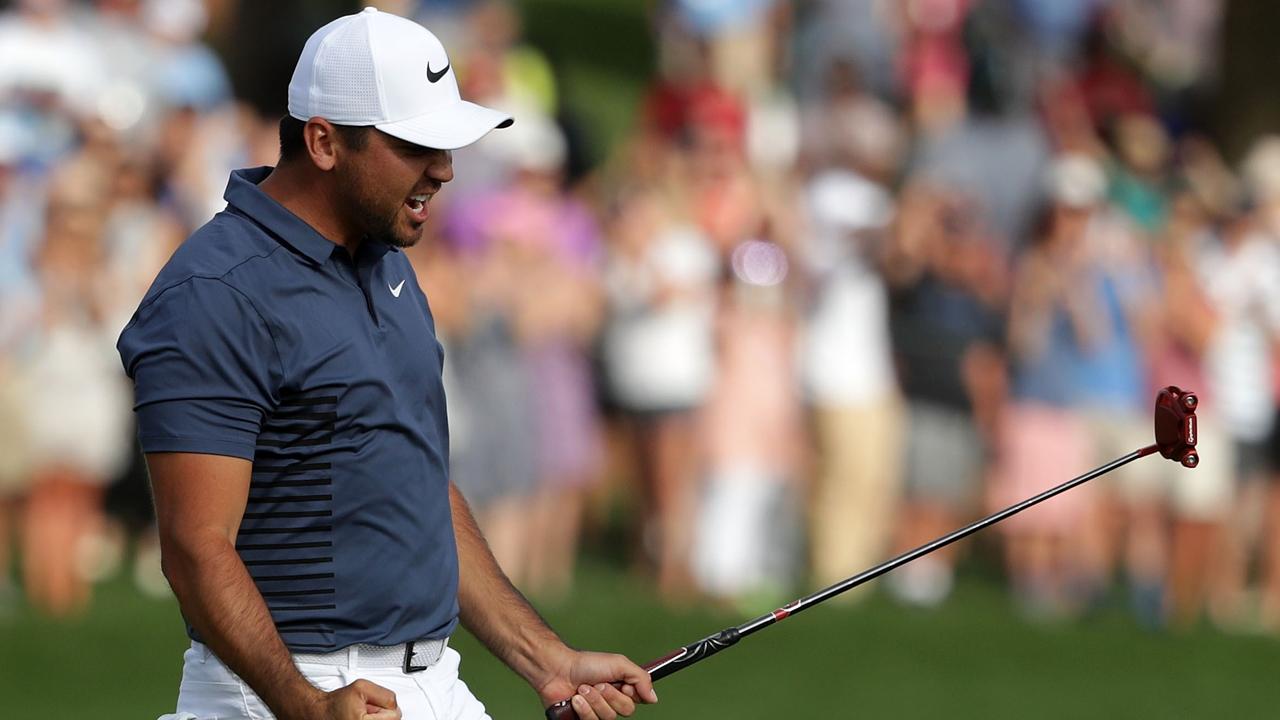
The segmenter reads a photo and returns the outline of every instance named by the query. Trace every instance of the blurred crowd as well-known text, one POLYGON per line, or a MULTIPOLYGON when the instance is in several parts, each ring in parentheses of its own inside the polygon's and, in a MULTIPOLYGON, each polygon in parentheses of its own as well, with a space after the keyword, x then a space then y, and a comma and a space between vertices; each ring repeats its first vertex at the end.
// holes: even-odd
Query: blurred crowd
MULTIPOLYGON (((1222 0, 670 0, 647 4, 655 61, 630 125, 598 160, 589 125, 565 100, 564 73, 523 36, 518 8, 499 0, 375 3, 425 23, 449 48, 464 97, 514 113, 518 122, 455 154, 456 178, 435 201, 429 236, 410 252, 446 348, 452 469, 505 571, 533 597, 553 599, 570 591, 582 543, 610 543, 671 602, 718 601, 754 609, 838 580, 1151 442, 1154 392, 1171 383, 1199 393, 1201 466, 1192 471, 1155 458, 1136 463, 999 524, 985 546, 998 557, 1017 607, 1032 618, 1072 618, 1121 602, 1148 628, 1198 624, 1280 632, 1280 137, 1259 137, 1241 160, 1228 162, 1194 113, 1215 86, 1222 0)), ((158 268, 187 234, 217 212, 230 169, 276 162, 278 119, 238 100, 218 55, 202 43, 210 21, 236 3, 193 0, 21 0, 0 17, 0 607, 26 599, 54 615, 82 610, 94 580, 119 568, 125 547, 139 588, 163 595, 126 383, 113 342, 158 268)), ((885 577, 883 588, 902 603, 937 608, 950 595, 967 542, 930 555, 885 577)))

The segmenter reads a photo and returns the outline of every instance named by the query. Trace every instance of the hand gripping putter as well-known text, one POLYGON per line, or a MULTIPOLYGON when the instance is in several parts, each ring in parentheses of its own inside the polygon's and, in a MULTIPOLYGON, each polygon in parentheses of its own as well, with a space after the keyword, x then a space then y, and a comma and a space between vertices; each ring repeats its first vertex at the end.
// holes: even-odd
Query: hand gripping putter
MULTIPOLYGON (((963 538, 1055 496, 1140 458, 1157 453, 1188 468, 1197 467, 1200 459, 1196 451, 1197 427, 1195 412, 1198 402, 1196 394, 1168 385, 1156 397, 1154 419, 1155 443, 1129 453, 1106 464, 876 566, 738 626, 731 627, 680 648, 643 666, 653 681, 659 680, 709 657, 735 644, 743 638, 963 538)), ((572 720, 576 715, 568 698, 546 709, 546 720, 572 720)))

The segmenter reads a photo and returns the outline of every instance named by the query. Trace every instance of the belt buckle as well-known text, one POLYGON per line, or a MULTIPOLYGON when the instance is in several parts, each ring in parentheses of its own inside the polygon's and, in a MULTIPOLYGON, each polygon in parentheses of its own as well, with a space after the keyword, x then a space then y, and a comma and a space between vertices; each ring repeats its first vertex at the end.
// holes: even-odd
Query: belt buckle
POLYGON ((416 643, 412 641, 406 643, 403 663, 402 668, 406 674, 424 671, 430 667, 427 665, 413 665, 412 661, 415 654, 414 648, 416 643))

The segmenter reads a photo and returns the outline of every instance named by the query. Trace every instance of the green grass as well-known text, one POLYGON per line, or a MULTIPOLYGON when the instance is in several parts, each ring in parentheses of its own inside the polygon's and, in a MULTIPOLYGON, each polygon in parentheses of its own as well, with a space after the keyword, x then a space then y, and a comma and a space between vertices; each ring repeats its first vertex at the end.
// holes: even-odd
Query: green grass
MULTIPOLYGON (((761 718, 799 716, 892 718, 1166 718, 1274 717, 1280 694, 1273 672, 1280 666, 1280 640, 1229 635, 1203 628, 1184 634, 1153 634, 1141 630, 1118 610, 1106 611, 1083 623, 1038 626, 1019 620, 998 585, 969 578, 942 612, 901 609, 879 596, 856 606, 826 604, 743 641, 739 646, 663 681, 658 687, 663 703, 644 712, 646 718, 730 717, 761 718)), ((3 717, 126 719, 151 718, 172 710, 185 640, 175 602, 142 599, 122 580, 101 587, 91 612, 79 621, 58 624, 20 608, 0 619, 0 698, 4 698, 3 717)), ((675 611, 662 607, 647 585, 609 566, 593 563, 586 568, 574 599, 543 611, 560 632, 578 646, 617 650, 643 661, 746 618, 703 608, 675 611)), ((464 658, 463 677, 498 719, 540 717, 533 693, 465 634, 454 639, 464 658)))

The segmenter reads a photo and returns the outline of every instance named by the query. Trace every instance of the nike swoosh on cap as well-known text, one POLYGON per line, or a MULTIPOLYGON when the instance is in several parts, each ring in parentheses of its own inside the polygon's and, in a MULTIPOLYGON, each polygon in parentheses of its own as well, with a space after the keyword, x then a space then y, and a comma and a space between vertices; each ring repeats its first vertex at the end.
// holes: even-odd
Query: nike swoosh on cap
POLYGON ((388 283, 388 287, 393 296, 397 298, 399 297, 405 281, 401 279, 400 283, 393 287, 388 283))
POLYGON ((433 72, 429 62, 428 63, 426 72, 428 81, 433 84, 439 81, 450 69, 450 64, 448 64, 441 70, 437 72, 433 72))

